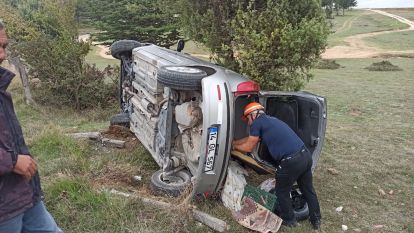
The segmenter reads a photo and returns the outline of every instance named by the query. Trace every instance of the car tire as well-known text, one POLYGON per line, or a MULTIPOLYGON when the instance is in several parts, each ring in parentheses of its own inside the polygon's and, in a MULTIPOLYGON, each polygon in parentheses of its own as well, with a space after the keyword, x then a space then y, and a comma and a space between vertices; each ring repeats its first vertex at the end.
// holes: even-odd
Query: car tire
POLYGON ((186 190, 187 190, 191 183, 191 175, 188 171, 184 170, 179 171, 169 177, 170 181, 163 178, 163 171, 158 169, 151 177, 151 183, 150 187, 152 192, 157 195, 164 195, 176 197, 178 196, 186 190))
MULTIPOLYGON (((298 191, 292 191, 292 195, 294 192, 294 196, 292 202, 292 206, 295 217, 295 218, 297 221, 301 221, 305 220, 309 218, 309 209, 308 204, 302 195, 298 195, 297 192, 298 191)), ((276 196, 275 189, 272 189, 268 192, 275 194, 276 196)), ((276 214, 281 214, 277 212, 281 211, 277 208, 275 210, 276 214)))
POLYGON ((204 71, 194 67, 184 66, 163 66, 159 68, 157 78, 160 83, 164 85, 173 89, 180 90, 188 91, 193 90, 201 90, 201 80, 208 74, 204 71))
POLYGON ((129 128, 130 124, 130 118, 128 114, 126 113, 121 113, 119 114, 113 115, 110 120, 110 125, 118 125, 123 126, 129 128))
POLYGON ((300 194, 297 190, 293 190, 291 193, 292 197, 292 202, 294 214, 297 221, 302 221, 308 219, 309 215, 309 209, 308 204, 302 194, 300 194))
POLYGON ((120 40, 113 43, 110 48, 112 56, 120 60, 121 60, 122 56, 129 56, 129 58, 132 54, 132 50, 135 48, 140 47, 143 45, 139 42, 134 40, 120 40))
POLYGON ((309 218, 309 208, 307 203, 305 203, 305 206, 304 204, 303 208, 298 209, 294 209, 294 211, 295 217, 297 221, 301 221, 305 220, 309 218))

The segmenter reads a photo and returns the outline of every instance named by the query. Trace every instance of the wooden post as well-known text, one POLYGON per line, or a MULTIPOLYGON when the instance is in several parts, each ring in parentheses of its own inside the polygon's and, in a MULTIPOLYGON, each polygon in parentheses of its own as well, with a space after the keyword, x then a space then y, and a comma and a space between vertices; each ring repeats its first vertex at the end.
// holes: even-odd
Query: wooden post
MULTIPOLYGON (((230 226, 224 221, 210 215, 204 212, 198 210, 192 209, 193 218, 197 221, 202 223, 215 230, 219 232, 223 232, 230 229, 230 226)), ((122 192, 113 189, 109 192, 112 194, 118 195, 126 197, 131 197, 140 199, 143 203, 150 204, 155 206, 159 208, 168 209, 176 207, 176 205, 147 198, 137 196, 137 195, 130 194, 122 192)))
POLYGON ((24 65, 21 61, 20 57, 16 56, 8 59, 14 65, 16 69, 19 73, 21 80, 23 88, 24 94, 24 98, 26 105, 35 104, 35 101, 34 101, 31 93, 30 86, 26 69, 24 65))

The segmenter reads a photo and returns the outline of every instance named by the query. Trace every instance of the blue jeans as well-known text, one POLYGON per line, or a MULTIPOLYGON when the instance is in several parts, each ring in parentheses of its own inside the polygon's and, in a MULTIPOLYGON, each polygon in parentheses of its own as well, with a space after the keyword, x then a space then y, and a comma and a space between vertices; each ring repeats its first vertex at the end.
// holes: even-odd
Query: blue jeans
POLYGON ((54 219, 46 209, 43 202, 41 201, 34 206, 23 213, 7 221, 0 224, 0 233, 64 233, 57 225, 54 219))

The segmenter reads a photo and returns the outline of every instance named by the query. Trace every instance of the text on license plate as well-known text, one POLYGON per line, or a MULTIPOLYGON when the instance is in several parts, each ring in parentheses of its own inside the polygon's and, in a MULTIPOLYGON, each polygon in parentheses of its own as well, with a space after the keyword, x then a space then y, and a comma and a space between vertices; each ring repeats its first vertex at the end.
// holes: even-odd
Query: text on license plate
POLYGON ((207 150, 206 160, 205 169, 205 173, 213 173, 215 157, 216 155, 217 145, 218 131, 218 127, 210 127, 208 131, 207 150))

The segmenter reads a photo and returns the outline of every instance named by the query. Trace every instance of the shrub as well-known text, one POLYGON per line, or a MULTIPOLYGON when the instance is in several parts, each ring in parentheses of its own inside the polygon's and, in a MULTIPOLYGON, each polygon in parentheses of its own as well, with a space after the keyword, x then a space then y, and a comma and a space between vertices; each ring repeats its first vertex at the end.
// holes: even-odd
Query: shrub
POLYGON ((76 41, 68 37, 60 37, 56 39, 43 38, 33 42, 28 43, 20 50, 24 52, 25 59, 31 67, 29 72, 32 79, 40 80, 33 87, 34 95, 35 99, 41 103, 56 106, 69 106, 79 110, 97 107, 103 107, 108 106, 108 103, 115 102, 117 90, 116 80, 118 79, 118 68, 109 67, 102 71, 97 69, 95 65, 90 65, 85 62, 85 57, 89 50, 89 44, 76 41))
POLYGON ((337 69, 341 67, 341 65, 340 65, 334 60, 325 59, 321 59, 315 66, 316 69, 328 69, 332 70, 337 69))
POLYGON ((370 71, 399 71, 403 70, 401 68, 397 66, 392 64, 391 62, 387 61, 380 61, 382 62, 374 63, 371 66, 364 68, 367 69, 370 71))

